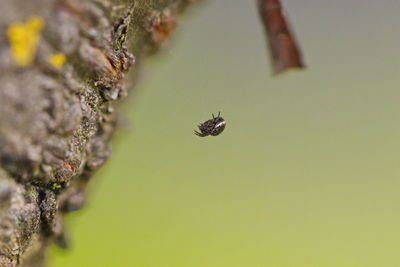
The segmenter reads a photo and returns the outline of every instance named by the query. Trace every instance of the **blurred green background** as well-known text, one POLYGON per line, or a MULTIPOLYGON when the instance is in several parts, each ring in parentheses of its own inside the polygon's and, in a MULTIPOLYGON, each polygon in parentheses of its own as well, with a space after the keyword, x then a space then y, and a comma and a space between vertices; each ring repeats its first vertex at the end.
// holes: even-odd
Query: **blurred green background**
POLYGON ((305 71, 292 71, 276 77, 271 76, 266 45, 254 1, 234 0, 214 0, 192 7, 180 20, 181 26, 163 53, 147 60, 139 85, 121 107, 126 125, 119 131, 113 144, 113 157, 97 174, 91 185, 88 207, 67 219, 73 245, 72 250, 65 252, 53 247, 51 258, 52 266, 216 267, 291 266, 400 266, 400 145, 399 102, 400 66, 399 1, 324 0, 284 1, 302 47, 308 67, 305 71), (218 137, 199 138, 193 134, 194 127, 220 110, 227 121, 226 131, 218 137))

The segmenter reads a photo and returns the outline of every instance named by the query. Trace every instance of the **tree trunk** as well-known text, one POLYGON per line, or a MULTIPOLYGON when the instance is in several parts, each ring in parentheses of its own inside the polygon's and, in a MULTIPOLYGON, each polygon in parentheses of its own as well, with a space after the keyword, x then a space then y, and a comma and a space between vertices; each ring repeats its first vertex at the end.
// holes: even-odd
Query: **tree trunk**
POLYGON ((63 229, 63 217, 66 213, 80 209, 85 203, 85 186, 95 170, 99 168, 110 155, 109 142, 116 127, 115 103, 127 94, 125 75, 130 68, 129 82, 133 84, 138 64, 143 56, 158 49, 176 26, 176 15, 189 4, 190 0, 47 0, 28 1, 24 0, 2 0, 0 15, 0 198, 0 266, 45 266, 46 248, 53 242, 62 247, 68 246, 63 229))

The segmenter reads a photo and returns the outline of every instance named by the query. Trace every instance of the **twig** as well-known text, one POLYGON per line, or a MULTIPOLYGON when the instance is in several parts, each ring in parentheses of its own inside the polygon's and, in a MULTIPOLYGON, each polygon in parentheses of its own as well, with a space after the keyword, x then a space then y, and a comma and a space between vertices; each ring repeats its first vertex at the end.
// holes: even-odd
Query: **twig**
POLYGON ((266 31, 267 37, 269 44, 274 74, 277 74, 292 68, 303 68, 304 64, 302 58, 300 49, 291 30, 288 22, 284 15, 284 11, 281 4, 280 0, 257 0, 259 12, 266 31))

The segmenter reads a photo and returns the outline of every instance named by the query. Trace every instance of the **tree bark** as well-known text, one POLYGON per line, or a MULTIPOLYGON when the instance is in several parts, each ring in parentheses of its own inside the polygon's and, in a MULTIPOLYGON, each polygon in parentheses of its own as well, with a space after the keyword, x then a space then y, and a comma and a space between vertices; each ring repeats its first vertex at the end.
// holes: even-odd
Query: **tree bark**
MULTIPOLYGON (((44 266, 46 261, 46 248, 53 243, 66 248, 68 243, 63 230, 63 216, 82 207, 85 201, 85 187, 91 176, 110 156, 109 141, 116 128, 115 102, 127 95, 125 76, 129 69, 131 78, 136 76, 138 64, 145 55, 158 49, 176 27, 176 15, 189 4, 190 0, 58 0, 54 1, 46 0, 27 1, 23 0, 2 0, 0 15, 0 126, 0 266, 44 266)), ((134 77, 129 82, 134 84, 134 77)))

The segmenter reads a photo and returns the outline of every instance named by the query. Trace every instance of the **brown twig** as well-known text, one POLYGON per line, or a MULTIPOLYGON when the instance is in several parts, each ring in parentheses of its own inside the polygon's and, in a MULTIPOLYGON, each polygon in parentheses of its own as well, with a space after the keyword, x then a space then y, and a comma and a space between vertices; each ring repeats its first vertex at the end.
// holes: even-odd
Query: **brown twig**
POLYGON ((269 44, 274 74, 277 74, 291 68, 304 68, 300 49, 291 30, 288 22, 284 15, 284 12, 280 0, 258 0, 258 7, 261 18, 265 28, 269 44))

